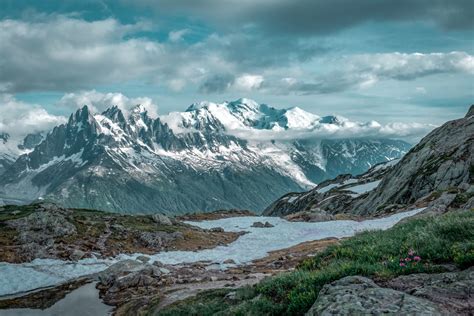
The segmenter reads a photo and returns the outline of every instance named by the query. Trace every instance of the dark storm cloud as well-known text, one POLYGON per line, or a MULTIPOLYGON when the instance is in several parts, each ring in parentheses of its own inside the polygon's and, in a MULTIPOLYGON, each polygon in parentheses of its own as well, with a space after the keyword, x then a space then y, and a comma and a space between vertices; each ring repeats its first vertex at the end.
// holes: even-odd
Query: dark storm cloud
POLYGON ((212 76, 208 78, 203 82, 199 88, 199 91, 203 93, 222 93, 229 89, 230 87, 233 83, 235 79, 234 75, 228 74, 218 74, 212 76))
POLYGON ((446 30, 474 28, 474 1, 470 0, 401 0, 395 1, 365 0, 297 0, 263 0, 259 1, 249 0, 197 0, 161 0, 157 1, 145 0, 135 0, 133 4, 148 8, 155 8, 158 13, 188 14, 194 17, 198 17, 218 24, 222 27, 232 28, 246 24, 257 25, 267 33, 280 33, 304 35, 310 35, 330 33, 362 23, 372 21, 384 22, 391 21, 426 21, 431 22, 446 30))

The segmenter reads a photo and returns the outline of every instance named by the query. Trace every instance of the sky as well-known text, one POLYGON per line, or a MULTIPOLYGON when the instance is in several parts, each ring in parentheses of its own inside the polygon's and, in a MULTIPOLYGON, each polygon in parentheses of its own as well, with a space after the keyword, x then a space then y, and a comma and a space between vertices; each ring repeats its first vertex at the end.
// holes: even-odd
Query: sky
POLYGON ((184 110, 192 103, 203 100, 218 102, 245 97, 280 108, 296 106, 319 115, 337 114, 362 122, 375 120, 383 124, 393 123, 439 125, 448 120, 463 116, 474 101, 474 0, 357 0, 155 0, 74 1, 66 0, 0 0, 0 132, 46 130, 64 121, 66 116, 82 105, 92 103, 98 111, 115 103, 125 108, 142 103, 155 115, 184 110))

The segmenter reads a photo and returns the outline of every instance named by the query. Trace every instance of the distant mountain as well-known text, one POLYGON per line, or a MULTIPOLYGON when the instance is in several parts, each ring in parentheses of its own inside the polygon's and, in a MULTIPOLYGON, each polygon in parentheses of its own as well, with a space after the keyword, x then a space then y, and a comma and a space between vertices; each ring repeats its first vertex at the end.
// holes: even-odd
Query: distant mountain
POLYGON ((5 170, 7 168, 15 161, 16 155, 17 154, 11 153, 11 151, 7 148, 7 144, 9 140, 10 136, 9 134, 4 132, 0 132, 0 174, 2 174, 5 170))
MULTIPOLYGON (((29 199, 48 198, 62 203, 66 206, 95 208, 120 212, 151 212, 179 213, 212 210, 219 208, 242 208, 260 211, 274 199, 289 191, 301 191, 319 182, 342 173, 360 174, 377 163, 401 157, 411 146, 404 141, 387 139, 336 139, 294 138, 302 131, 321 131, 373 123, 358 123, 336 116, 320 117, 297 108, 278 109, 246 99, 219 104, 206 102, 193 104, 184 112, 176 112, 153 119, 140 104, 127 114, 114 105, 100 114, 91 113, 87 105, 71 115, 67 123, 56 127, 29 152, 18 157, 0 176, 0 196, 16 199, 29 199), (277 131, 289 136, 288 140, 272 139, 271 134, 277 131), (262 132, 269 132, 270 137, 259 138, 262 132)), ((31 148, 25 141, 21 146, 31 148)))
POLYGON ((8 167, 12 165, 19 156, 26 153, 30 151, 44 139, 43 133, 29 134, 19 143, 14 140, 12 140, 9 134, 5 132, 0 132, 0 174, 2 174, 8 167))
POLYGON ((284 216, 306 220, 323 220, 332 219, 334 215, 343 213, 353 215, 371 216, 406 208, 416 204, 421 205, 432 205, 432 209, 437 211, 445 209, 453 203, 459 208, 463 205, 467 208, 474 208, 474 105, 470 109, 464 118, 451 121, 434 130, 425 137, 402 158, 375 166, 365 173, 355 177, 348 175, 340 175, 334 179, 325 181, 309 191, 300 193, 289 193, 278 199, 265 209, 264 214, 271 216, 284 216))

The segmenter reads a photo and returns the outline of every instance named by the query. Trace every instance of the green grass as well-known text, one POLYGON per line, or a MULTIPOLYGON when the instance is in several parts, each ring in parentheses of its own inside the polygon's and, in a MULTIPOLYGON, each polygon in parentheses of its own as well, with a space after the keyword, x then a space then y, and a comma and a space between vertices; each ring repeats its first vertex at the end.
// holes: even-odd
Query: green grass
POLYGON ((433 218, 418 219, 410 220, 385 231, 364 232, 344 241, 340 245, 332 246, 301 264, 296 271, 283 274, 264 280, 252 288, 247 287, 237 290, 237 299, 230 301, 224 298, 229 290, 212 291, 203 293, 196 297, 178 303, 161 312, 160 315, 303 315, 309 309, 316 299, 319 291, 326 284, 349 275, 361 275, 381 280, 395 277, 399 275, 424 272, 429 273, 444 271, 442 264, 456 264, 460 269, 474 265, 474 211, 463 211, 453 212, 433 218), (423 259, 418 264, 400 268, 399 260, 405 257, 411 248, 423 259))
POLYGON ((0 222, 4 221, 17 219, 20 218, 25 217, 33 213, 37 205, 32 204, 30 205, 19 206, 13 205, 7 205, 0 207, 0 222))

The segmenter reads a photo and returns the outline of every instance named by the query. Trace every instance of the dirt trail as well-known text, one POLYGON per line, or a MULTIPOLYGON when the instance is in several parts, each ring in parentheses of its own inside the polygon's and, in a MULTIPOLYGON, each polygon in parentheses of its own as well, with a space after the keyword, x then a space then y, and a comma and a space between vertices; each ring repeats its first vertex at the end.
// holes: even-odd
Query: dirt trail
POLYGON ((242 287, 248 285, 253 285, 259 282, 264 278, 271 274, 258 273, 250 274, 248 278, 236 280, 227 280, 211 281, 199 283, 185 284, 175 285, 168 287, 164 290, 163 297, 160 302, 157 308, 158 311, 178 301, 180 301, 196 295, 200 292, 207 290, 226 288, 230 289, 242 287))

